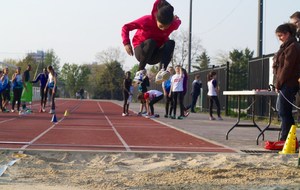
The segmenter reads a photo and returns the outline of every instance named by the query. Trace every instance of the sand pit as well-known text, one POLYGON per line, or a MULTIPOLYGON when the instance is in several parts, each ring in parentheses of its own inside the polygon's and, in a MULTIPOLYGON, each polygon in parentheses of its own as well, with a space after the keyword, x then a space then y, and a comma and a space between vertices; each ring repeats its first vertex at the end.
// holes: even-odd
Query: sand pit
POLYGON ((36 189, 46 190, 89 189, 121 190, 154 189, 300 189, 300 168, 297 167, 298 161, 298 155, 261 154, 257 155, 243 154, 185 154, 151 153, 115 153, 65 152, 46 152, 30 151, 18 158, 13 152, 3 151, 0 154, 0 166, 5 165, 16 158, 19 159, 16 163, 9 167, 0 178, 0 189, 22 189, 29 190, 36 189))

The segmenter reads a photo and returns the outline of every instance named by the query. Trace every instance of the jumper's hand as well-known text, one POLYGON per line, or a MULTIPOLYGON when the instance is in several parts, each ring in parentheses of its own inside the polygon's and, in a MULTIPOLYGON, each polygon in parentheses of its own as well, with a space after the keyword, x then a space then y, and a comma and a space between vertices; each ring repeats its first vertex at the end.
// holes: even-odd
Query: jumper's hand
POLYGON ((128 44, 124 46, 126 51, 128 55, 133 56, 133 50, 131 44, 128 44))

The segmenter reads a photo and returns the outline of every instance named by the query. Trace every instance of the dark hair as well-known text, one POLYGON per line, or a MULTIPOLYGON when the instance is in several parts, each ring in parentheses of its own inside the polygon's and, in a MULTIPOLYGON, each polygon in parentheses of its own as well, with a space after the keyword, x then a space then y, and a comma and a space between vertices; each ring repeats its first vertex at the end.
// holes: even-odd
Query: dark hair
POLYGON ((173 15, 174 10, 173 6, 168 3, 168 2, 165 1, 161 3, 158 7, 158 11, 156 16, 157 22, 158 20, 161 24, 166 25, 171 24, 174 18, 174 13, 173 15))
POLYGON ((215 76, 217 73, 214 71, 212 71, 208 73, 207 77, 207 81, 208 81, 212 80, 213 76, 215 76))
POLYGON ((53 68, 50 64, 47 68, 47 69, 52 70, 53 70, 53 68))
POLYGON ((289 33, 293 36, 295 37, 296 36, 296 32, 297 30, 296 26, 290 23, 287 23, 280 25, 276 28, 275 33, 282 33, 284 34, 289 33))
POLYGON ((298 11, 294 13, 290 16, 290 19, 295 18, 296 18, 300 19, 300 12, 298 11))

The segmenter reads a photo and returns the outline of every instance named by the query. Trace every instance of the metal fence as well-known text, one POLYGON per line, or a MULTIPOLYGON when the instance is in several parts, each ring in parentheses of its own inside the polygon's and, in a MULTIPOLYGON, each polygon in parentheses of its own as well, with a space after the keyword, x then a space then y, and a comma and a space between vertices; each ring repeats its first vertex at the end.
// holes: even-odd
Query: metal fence
MULTIPOLYGON (((192 96, 190 95, 192 88, 192 83, 196 75, 200 75, 200 78, 202 82, 202 90, 198 100, 197 106, 200 110, 205 112, 209 110, 208 100, 207 95, 207 74, 212 71, 217 72, 217 79, 220 89, 218 97, 220 102, 222 112, 225 112, 226 115, 233 115, 237 114, 237 96, 224 96, 222 91, 233 90, 241 90, 264 89, 268 89, 269 84, 272 83, 272 75, 269 73, 272 73, 270 68, 272 63, 270 60, 273 56, 273 54, 270 54, 263 57, 251 59, 248 63, 248 71, 242 75, 240 71, 233 71, 228 63, 224 65, 218 67, 214 67, 206 70, 193 72, 188 74, 188 81, 187 92, 184 99, 184 105, 190 105, 192 101, 192 96), (241 86, 241 76, 246 77, 242 80, 246 80, 246 84, 241 86)), ((267 116, 268 112, 267 105, 261 102, 266 101, 265 97, 258 97, 256 104, 257 109, 255 114, 259 116, 267 116)), ((250 104, 249 98, 242 98, 241 101, 241 109, 244 110, 244 114, 250 115, 250 110, 247 110, 250 104)), ((153 81, 148 89, 156 89, 162 91, 161 85, 155 84, 153 81)), ((137 93, 136 90, 134 93, 136 98, 137 93)), ((164 103, 164 100, 161 101, 164 103)))

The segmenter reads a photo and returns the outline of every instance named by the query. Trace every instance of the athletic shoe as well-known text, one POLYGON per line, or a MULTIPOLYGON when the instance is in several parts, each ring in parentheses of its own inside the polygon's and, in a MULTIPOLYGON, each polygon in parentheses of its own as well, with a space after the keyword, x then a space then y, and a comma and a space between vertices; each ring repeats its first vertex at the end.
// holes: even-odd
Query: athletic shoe
POLYGON ((43 107, 42 110, 43 113, 46 112, 46 111, 43 107))
POLYGON ((209 120, 217 120, 213 117, 209 117, 209 120))
POLYGON ((19 115, 23 115, 26 114, 22 111, 19 111, 18 113, 19 115))
POLYGON ((16 111, 13 109, 10 111, 13 113, 16 111))
POLYGON ((185 111, 184 113, 184 117, 186 117, 191 113, 189 111, 185 111))
POLYGON ((224 119, 220 116, 219 118, 218 116, 218 120, 222 120, 224 119))
POLYGON ((183 118, 183 116, 178 116, 177 119, 182 120, 183 118))
POLYGON ((39 111, 41 114, 43 111, 41 107, 39 111))
POLYGON ((28 114, 32 113, 32 110, 28 109, 24 112, 28 114))
POLYGON ((170 78, 170 74, 169 72, 164 70, 165 69, 163 69, 159 71, 156 76, 155 81, 156 84, 160 84, 166 80, 168 80, 170 78))
POLYGON ((54 109, 50 109, 49 113, 51 114, 55 114, 55 110, 54 109))
POLYGON ((126 113, 122 113, 123 118, 124 117, 128 115, 126 113))
POLYGON ((10 111, 6 109, 3 109, 2 112, 4 113, 8 113, 10 111))
POLYGON ((155 118, 157 116, 153 115, 148 115, 144 117, 148 118, 155 118))
POLYGON ((176 118, 175 114, 174 116, 170 116, 171 119, 176 119, 176 118))
POLYGON ((166 118, 168 118, 168 115, 166 114, 163 116, 166 118))
POLYGON ((139 72, 138 70, 133 80, 133 82, 137 83, 141 83, 144 76, 143 72, 145 71, 141 70, 139 72))

